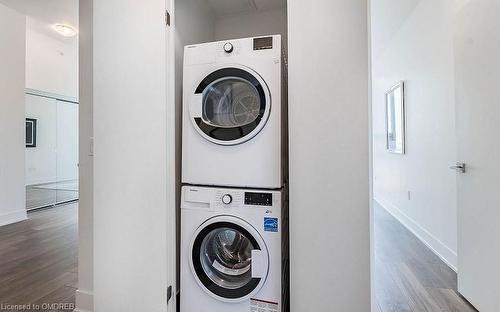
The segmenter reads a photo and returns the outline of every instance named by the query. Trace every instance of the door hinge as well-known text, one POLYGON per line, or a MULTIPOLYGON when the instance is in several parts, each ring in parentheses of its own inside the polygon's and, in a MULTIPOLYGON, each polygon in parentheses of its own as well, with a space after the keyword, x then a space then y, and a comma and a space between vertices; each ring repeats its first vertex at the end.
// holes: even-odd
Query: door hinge
POLYGON ((172 286, 168 286, 167 291, 167 303, 168 305, 172 297, 172 286))
POLYGON ((166 9, 165 14, 165 20, 166 26, 170 26, 171 22, 170 14, 166 9))

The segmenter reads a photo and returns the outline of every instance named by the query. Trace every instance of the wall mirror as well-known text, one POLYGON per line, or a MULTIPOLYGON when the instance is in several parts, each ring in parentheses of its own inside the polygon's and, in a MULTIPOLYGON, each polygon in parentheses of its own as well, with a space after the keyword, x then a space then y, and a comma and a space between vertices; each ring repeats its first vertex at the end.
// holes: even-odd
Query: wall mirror
POLYGON ((386 107, 386 134, 387 142, 386 147, 388 152, 399 154, 405 154, 406 147, 405 136, 406 125, 405 98, 404 82, 401 81, 385 93, 386 107))

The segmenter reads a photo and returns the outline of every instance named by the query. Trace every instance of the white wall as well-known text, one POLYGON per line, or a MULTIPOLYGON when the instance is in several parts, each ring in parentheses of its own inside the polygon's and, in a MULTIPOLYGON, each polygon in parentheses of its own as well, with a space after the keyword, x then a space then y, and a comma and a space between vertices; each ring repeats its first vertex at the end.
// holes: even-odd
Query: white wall
MULTIPOLYGON (((454 107, 454 53, 453 48, 455 0, 420 0, 411 13, 407 15, 398 30, 392 32, 392 38, 385 43, 373 57, 373 92, 374 192, 376 200, 416 234, 455 269, 457 261, 457 232, 456 173, 448 169, 456 160, 455 114, 454 107), (385 152, 385 101, 384 94, 389 88, 400 80, 406 81, 407 101, 407 155, 402 156, 385 152)), ((383 32, 388 26, 381 15, 374 13, 372 20, 373 32, 383 32)), ((378 5, 397 6, 402 4, 397 0, 380 2, 376 0, 371 3, 376 9, 378 5)))
POLYGON ((24 112, 25 62, 25 17, 0 4, 0 135, 0 226, 9 223, 20 221, 26 218, 24 177, 25 165, 25 119, 24 112))
POLYGON ((93 13, 93 65, 85 64, 93 67, 93 74, 94 182, 93 188, 94 198, 93 220, 94 232, 94 308, 96 312, 128 311, 132 312, 139 311, 158 312, 166 310, 167 286, 173 284, 174 277, 167 274, 173 265, 168 256, 175 247, 169 245, 170 232, 168 216, 174 207, 167 206, 167 109, 167 71, 174 70, 167 67, 165 12, 167 3, 163 0, 150 0, 139 3, 134 0, 93 0, 93 10, 85 13, 93 13))
POLYGON ((94 237, 93 210, 94 199, 93 192, 93 160, 91 142, 93 135, 93 23, 92 15, 93 9, 93 0, 79 0, 79 22, 80 26, 79 37, 80 46, 79 47, 79 78, 80 83, 79 90, 79 97, 80 99, 79 110, 79 202, 78 231, 79 235, 78 254, 78 289, 75 295, 77 312, 89 312, 94 311, 93 293, 94 285, 94 246, 93 235, 94 237))
POLYGON ((284 45, 286 42, 286 30, 287 26, 286 9, 274 9, 276 10, 263 11, 244 14, 239 14, 225 17, 217 18, 215 25, 215 39, 220 40, 250 37, 262 35, 268 35, 281 34, 284 45))
POLYGON ((369 56, 367 16, 368 1, 362 0, 317 0, 313 6, 309 1, 288 0, 289 59, 290 174, 290 216, 291 312, 314 311, 370 312, 370 264, 369 179, 369 106, 368 99, 369 69, 368 62, 369 56))
POLYGON ((40 27, 49 27, 29 17, 27 18, 26 47, 26 88, 38 90, 54 94, 70 97, 74 99, 78 99, 78 41, 77 37, 56 39, 43 33, 40 27))
MULTIPOLYGON (((78 175, 78 106, 61 102, 51 99, 27 94, 26 111, 26 117, 38 119, 38 137, 37 148, 26 148, 26 185, 46 183, 76 179, 78 175)), ((31 17, 27 17, 26 22, 26 88, 32 89, 74 101, 78 101, 78 38, 62 38, 58 39, 57 35, 50 36, 45 33, 47 25, 31 17)))

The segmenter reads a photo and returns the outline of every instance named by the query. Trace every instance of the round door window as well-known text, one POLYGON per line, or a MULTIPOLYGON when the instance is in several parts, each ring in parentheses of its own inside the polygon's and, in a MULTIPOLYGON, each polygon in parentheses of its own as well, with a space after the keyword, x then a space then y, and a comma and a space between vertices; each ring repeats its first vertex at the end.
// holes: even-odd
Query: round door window
POLYGON ((234 77, 220 79, 209 85, 203 92, 202 117, 204 122, 215 127, 228 128, 241 127, 255 122, 260 115, 261 101, 257 88, 245 79, 234 77))
POLYGON ((197 236, 193 244, 192 257, 194 270, 198 278, 204 286, 212 293, 220 297, 227 299, 235 299, 242 298, 253 292, 259 286, 261 278, 252 278, 252 250, 261 249, 255 238, 246 230, 242 227, 236 224, 227 222, 219 222, 208 225, 197 236))
POLYGON ((195 96, 201 96, 201 109, 195 109, 197 115, 192 116, 195 127, 207 139, 215 143, 226 145, 234 145, 242 143, 257 135, 266 123, 270 110, 270 97, 263 80, 257 75, 251 74, 249 70, 245 70, 238 68, 224 68, 211 73, 200 83, 195 92, 195 96))

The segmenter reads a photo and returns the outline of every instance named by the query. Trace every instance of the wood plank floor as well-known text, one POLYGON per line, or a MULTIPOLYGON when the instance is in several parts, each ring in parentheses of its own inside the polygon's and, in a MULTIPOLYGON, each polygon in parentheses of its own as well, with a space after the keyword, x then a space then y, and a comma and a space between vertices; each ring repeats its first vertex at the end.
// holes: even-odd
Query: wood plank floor
POLYGON ((452 270, 417 238, 380 206, 375 202, 375 235, 374 239, 375 251, 375 282, 376 312, 435 312, 472 312, 477 311, 457 293, 457 274, 452 270))
POLYGON ((74 296, 77 285, 77 245, 78 241, 77 224, 78 209, 76 203, 34 212, 29 214, 29 220, 6 226, 0 228, 0 306, 0 311, 72 311, 74 307, 74 296), (11 307, 7 305, 39 305, 40 309, 11 307), (46 306, 46 304, 66 304, 66 306, 46 306))

